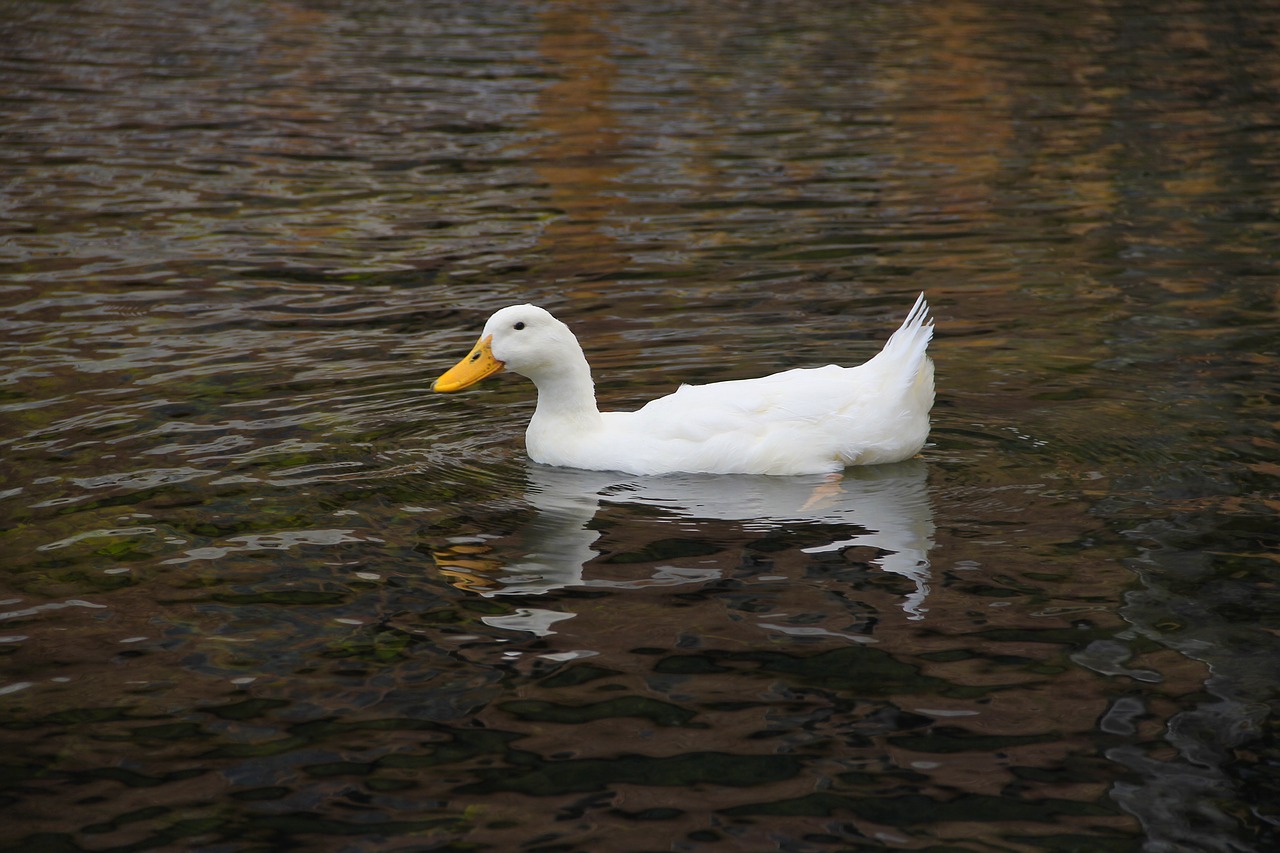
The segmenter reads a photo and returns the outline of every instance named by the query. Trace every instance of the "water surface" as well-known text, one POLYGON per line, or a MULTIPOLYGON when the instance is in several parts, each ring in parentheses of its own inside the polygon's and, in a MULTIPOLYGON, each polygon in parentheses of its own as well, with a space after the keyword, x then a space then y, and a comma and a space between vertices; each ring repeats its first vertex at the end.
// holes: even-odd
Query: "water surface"
POLYGON ((1147 850, 1264 851, 1277 845, 1278 513, 1277 247, 1280 241, 1280 11, 1272 4, 873 2, 164 3, 0 1, 0 727, 5 745, 1 838, 5 850, 1147 850), (520 437, 534 400, 529 383, 504 375, 462 395, 432 396, 429 381, 464 354, 492 309, 524 300, 550 307, 581 335, 604 406, 625 409, 688 382, 869 358, 923 290, 935 309, 938 395, 932 440, 918 460, 826 478, 640 477, 549 469, 525 461, 520 437))

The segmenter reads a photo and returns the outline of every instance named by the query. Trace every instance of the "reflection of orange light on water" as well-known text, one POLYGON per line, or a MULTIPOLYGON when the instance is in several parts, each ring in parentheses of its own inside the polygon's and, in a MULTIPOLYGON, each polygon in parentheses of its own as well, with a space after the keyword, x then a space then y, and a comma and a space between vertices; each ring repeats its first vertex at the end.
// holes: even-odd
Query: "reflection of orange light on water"
POLYGON ((537 49, 557 80, 541 91, 532 125, 544 139, 532 158, 533 167, 550 191, 549 206, 563 213, 549 223, 541 237, 541 247, 554 259, 573 264, 575 274, 613 271, 619 267, 615 242, 601 226, 621 200, 611 188, 622 170, 615 159, 620 147, 616 113, 609 104, 617 73, 616 65, 606 57, 612 50, 597 4, 581 0, 565 0, 549 4, 540 14, 542 32, 537 49))
POLYGON ((463 591, 480 593, 489 592, 502 586, 495 577, 503 569, 503 565, 499 560, 480 556, 492 550, 484 546, 472 545, 455 545, 432 551, 432 558, 436 566, 452 586, 463 591))

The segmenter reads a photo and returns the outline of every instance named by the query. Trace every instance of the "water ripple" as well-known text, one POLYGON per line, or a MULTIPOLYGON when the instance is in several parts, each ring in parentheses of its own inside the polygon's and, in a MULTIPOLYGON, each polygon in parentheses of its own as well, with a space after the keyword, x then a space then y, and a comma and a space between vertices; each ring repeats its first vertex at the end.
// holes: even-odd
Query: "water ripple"
POLYGON ((0 134, 0 530, 6 750, 6 827, 24 849, 318 844, 600 849, 641 823, 655 848, 947 847, 1275 847, 1266 718, 1275 687, 1276 376, 1276 13, 1264 5, 1095 3, 1077 14, 1047 3, 462 3, 88 1, 7 4, 0 20, 0 134), (502 374, 465 395, 431 395, 429 381, 465 353, 493 309, 524 300, 546 304, 580 333, 605 407, 632 408, 679 385, 870 357, 921 289, 934 305, 939 390, 930 445, 906 468, 827 479, 641 478, 543 470, 523 458, 533 387, 502 374))

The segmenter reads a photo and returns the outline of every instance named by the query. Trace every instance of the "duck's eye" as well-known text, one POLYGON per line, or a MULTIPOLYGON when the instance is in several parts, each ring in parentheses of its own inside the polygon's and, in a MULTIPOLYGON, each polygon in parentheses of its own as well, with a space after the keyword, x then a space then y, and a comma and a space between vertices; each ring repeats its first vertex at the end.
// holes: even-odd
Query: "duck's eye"
POLYGON ((525 327, 525 323, 522 321, 514 324, 513 328, 516 330, 523 330, 525 327))

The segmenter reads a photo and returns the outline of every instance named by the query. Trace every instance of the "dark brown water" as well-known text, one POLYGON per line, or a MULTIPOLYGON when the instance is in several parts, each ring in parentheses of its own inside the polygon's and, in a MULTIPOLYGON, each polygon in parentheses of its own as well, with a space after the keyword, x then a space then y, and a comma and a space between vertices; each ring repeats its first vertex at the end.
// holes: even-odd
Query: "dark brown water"
POLYGON ((1280 275, 1280 8, 1275 3, 691 2, 0 2, 0 849, 19 851, 851 851, 855 850, 1268 851, 1280 844, 1277 690, 1280 686, 1280 275), (932 440, 918 461, 823 478, 631 477, 540 468, 524 461, 520 437, 534 397, 529 383, 503 376, 461 396, 431 396, 429 382, 464 353, 492 309, 524 300, 550 307, 580 333, 606 407, 632 407, 679 384, 870 357, 922 290, 934 304, 939 395, 932 440))

